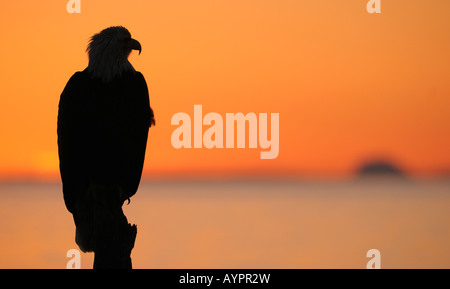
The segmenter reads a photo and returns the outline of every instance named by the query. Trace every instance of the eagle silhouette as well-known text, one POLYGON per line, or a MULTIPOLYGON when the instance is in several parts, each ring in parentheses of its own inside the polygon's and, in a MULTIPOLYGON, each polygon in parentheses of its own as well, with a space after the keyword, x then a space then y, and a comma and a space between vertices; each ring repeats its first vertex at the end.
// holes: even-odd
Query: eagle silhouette
POLYGON ((150 104, 147 84, 143 75, 134 69, 128 59, 132 50, 137 50, 141 53, 141 44, 133 38, 128 30, 121 26, 114 26, 105 29, 91 37, 87 48, 89 63, 86 69, 75 73, 69 80, 60 96, 57 125, 58 147, 63 194, 66 207, 73 216, 76 229, 76 242, 82 251, 95 253, 94 268, 132 268, 130 253, 134 246, 137 230, 136 225, 130 225, 122 211, 122 204, 136 193, 141 179, 147 143, 149 128, 155 124, 154 114, 150 104))

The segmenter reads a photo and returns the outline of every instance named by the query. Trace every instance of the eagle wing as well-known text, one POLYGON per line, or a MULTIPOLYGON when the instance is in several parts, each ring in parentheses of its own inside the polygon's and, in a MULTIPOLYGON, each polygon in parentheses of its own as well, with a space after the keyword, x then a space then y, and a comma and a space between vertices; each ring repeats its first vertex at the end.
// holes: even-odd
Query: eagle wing
POLYGON ((121 171, 123 176, 123 188, 127 198, 133 196, 137 191, 141 178, 144 162, 147 144, 149 128, 153 125, 155 125, 154 113, 150 106, 148 88, 145 79, 141 73, 137 72, 136 77, 137 84, 133 88, 133 96, 135 96, 131 110, 133 115, 125 115, 130 121, 125 125, 124 130, 129 131, 128 138, 120 139, 123 144, 123 149, 126 154, 124 160, 126 164, 121 171))
POLYGON ((64 200, 68 210, 73 213, 80 199, 92 183, 119 185, 124 193, 124 200, 136 194, 141 178, 146 150, 149 127, 155 124, 153 111, 150 106, 148 88, 145 80, 142 74, 138 72, 124 76, 111 84, 106 84, 97 79, 92 79, 87 71, 75 73, 68 82, 61 95, 59 104, 57 128, 58 140, 58 150, 60 162, 60 171, 63 187, 64 200))

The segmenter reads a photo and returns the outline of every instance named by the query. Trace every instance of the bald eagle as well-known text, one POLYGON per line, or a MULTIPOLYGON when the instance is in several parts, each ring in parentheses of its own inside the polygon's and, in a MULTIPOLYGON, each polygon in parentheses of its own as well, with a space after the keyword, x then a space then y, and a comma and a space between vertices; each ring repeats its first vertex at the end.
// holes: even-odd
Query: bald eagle
POLYGON ((67 209, 73 216, 76 229, 76 242, 83 252, 95 252, 94 268, 131 268, 130 254, 133 247, 137 231, 136 226, 129 224, 122 210, 123 203, 135 194, 140 182, 146 150, 149 128, 155 124, 154 115, 149 100, 148 88, 143 75, 134 69, 128 59, 132 50, 138 50, 140 55, 142 49, 140 43, 131 37, 130 31, 121 26, 108 27, 91 37, 87 47, 89 62, 87 68, 74 74, 69 80, 60 97, 57 122, 58 148, 64 201, 67 209))

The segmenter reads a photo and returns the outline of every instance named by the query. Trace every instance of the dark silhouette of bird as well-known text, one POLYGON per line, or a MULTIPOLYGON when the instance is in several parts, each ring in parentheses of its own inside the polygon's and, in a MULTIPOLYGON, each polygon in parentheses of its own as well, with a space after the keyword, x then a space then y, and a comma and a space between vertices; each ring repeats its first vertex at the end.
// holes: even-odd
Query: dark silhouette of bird
POLYGON ((153 111, 150 105, 148 89, 144 76, 133 68, 128 58, 132 50, 142 51, 140 43, 132 38, 128 30, 120 25, 105 29, 91 38, 87 48, 89 63, 86 69, 75 73, 67 83, 60 97, 57 125, 58 147, 64 201, 68 211, 72 213, 76 227, 76 242, 82 251, 95 253, 94 268, 131 268, 131 251, 134 246, 137 230, 136 226, 129 224, 122 210, 122 204, 136 193, 141 179, 147 143, 149 128, 155 124, 153 111))

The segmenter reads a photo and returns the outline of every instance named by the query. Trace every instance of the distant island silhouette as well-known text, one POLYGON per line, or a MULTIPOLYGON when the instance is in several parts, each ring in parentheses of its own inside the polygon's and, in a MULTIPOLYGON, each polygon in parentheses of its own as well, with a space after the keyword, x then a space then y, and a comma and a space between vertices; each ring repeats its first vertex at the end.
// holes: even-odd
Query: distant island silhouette
POLYGON ((386 160, 373 160, 375 161, 364 162, 357 170, 357 175, 361 177, 383 176, 396 177, 406 177, 406 174, 396 165, 386 160))

